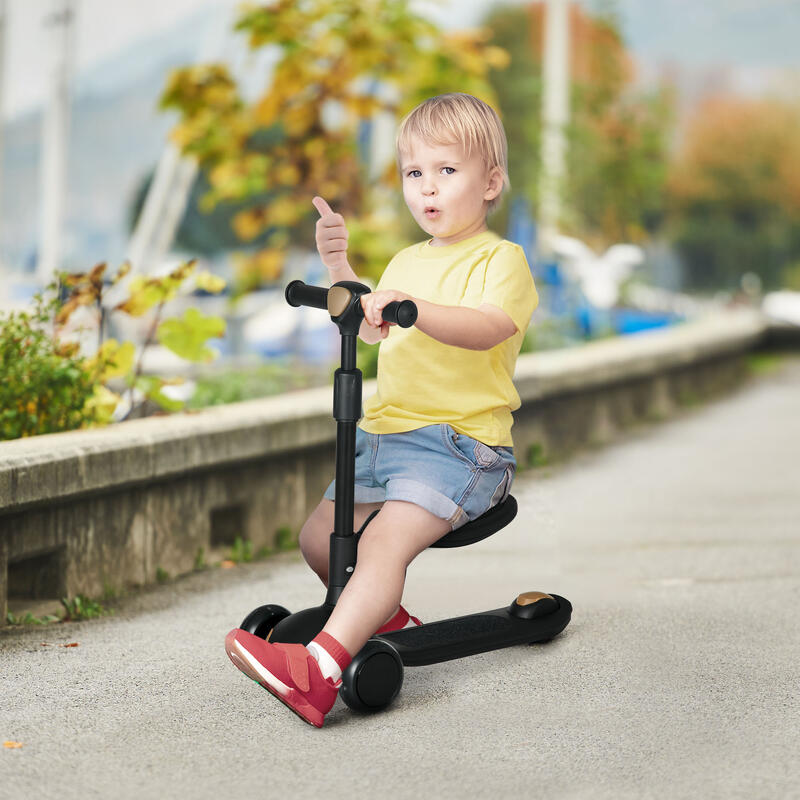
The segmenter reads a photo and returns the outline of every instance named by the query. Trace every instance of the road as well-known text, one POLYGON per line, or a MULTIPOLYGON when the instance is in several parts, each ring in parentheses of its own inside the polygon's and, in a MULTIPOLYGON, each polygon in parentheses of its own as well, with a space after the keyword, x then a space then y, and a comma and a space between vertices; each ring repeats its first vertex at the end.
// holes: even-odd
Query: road
POLYGON ((800 413, 800 359, 719 401, 689 410, 671 421, 637 429, 615 444, 518 477, 514 490, 522 511, 508 529, 473 547, 425 552, 409 570, 405 605, 425 620, 507 605, 522 590, 554 591, 571 599, 573 620, 562 636, 545 645, 518 647, 439 665, 407 669, 402 693, 391 709, 374 716, 355 715, 339 700, 320 731, 305 724, 231 666, 223 650, 223 636, 255 605, 275 601, 295 610, 319 602, 322 594, 296 552, 267 561, 197 574, 124 599, 113 617, 0 633, 0 739, 22 742, 21 749, 0 748, 0 798, 127 798, 312 797, 389 796, 393 798, 787 798, 800 796, 800 413))

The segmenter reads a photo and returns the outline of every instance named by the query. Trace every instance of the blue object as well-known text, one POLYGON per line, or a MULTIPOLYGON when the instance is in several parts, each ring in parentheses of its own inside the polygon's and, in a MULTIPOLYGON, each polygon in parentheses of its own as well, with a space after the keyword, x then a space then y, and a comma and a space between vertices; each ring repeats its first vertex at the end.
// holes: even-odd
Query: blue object
POLYGON ((619 334, 630 334, 642 331, 666 327, 681 321, 685 318, 680 315, 667 312, 649 312, 636 309, 624 308, 618 308, 611 311, 613 329, 619 334))
POLYGON ((530 213, 528 201, 524 197, 518 196, 513 200, 509 216, 506 238, 522 247, 532 272, 536 262, 537 227, 530 213))

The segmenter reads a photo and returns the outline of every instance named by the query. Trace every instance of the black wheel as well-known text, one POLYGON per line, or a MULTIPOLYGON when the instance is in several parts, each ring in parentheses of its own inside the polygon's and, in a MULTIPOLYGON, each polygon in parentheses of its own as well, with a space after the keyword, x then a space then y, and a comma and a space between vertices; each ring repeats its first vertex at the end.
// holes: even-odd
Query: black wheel
POLYGON ((266 639, 273 628, 276 624, 291 614, 286 608, 279 605, 270 604, 258 607, 249 613, 241 623, 240 628, 252 634, 260 637, 266 639))
POLYGON ((403 667, 401 658, 395 649, 387 642, 377 639, 371 639, 353 659, 343 673, 340 694, 345 703, 353 710, 370 713, 382 710, 390 705, 400 691, 403 679, 403 667))

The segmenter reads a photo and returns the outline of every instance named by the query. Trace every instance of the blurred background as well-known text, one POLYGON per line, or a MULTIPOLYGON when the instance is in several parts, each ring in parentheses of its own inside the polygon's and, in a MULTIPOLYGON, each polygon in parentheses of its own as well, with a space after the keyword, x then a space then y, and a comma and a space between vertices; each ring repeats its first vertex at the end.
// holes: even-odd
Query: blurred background
MULTIPOLYGON (((426 97, 451 90, 474 93, 498 109, 508 133, 511 189, 489 226, 524 247, 542 297, 523 349, 551 349, 672 324, 730 305, 753 305, 790 324, 800 324, 800 18, 795 0, 600 0, 535 2, 374 0, 283 0, 246 6, 226 0, 137 0, 136 4, 73 0, 0 0, 0 106, 2 113, 0 187, 0 343, 8 400, 31 424, 5 424, 0 439, 117 419, 162 408, 198 407, 328 382, 339 338, 324 312, 287 307, 282 288, 293 278, 324 284, 327 276, 314 250, 312 195, 322 194, 349 223, 351 264, 369 284, 398 249, 424 237, 403 205, 394 163, 394 130, 400 117, 426 97), (29 325, 50 331, 56 357, 88 375, 80 394, 68 400, 84 414, 44 424, 28 352, 14 345, 26 312, 29 325), (55 304, 33 320, 34 295, 51 283, 55 304), (196 258, 196 269, 226 282, 189 281, 179 267, 196 258)), ((362 349, 362 369, 373 375, 377 348, 362 349)), ((46 384, 54 363, 36 364, 46 384)))

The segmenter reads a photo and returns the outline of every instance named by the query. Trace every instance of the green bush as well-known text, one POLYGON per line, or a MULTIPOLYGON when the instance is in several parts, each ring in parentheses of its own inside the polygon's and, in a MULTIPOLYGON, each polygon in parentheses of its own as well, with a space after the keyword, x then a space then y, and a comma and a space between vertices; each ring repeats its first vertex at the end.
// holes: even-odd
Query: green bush
POLYGON ((43 294, 36 294, 33 311, 15 311, 0 315, 0 369, 2 373, 0 384, 0 439, 10 439, 69 430, 81 427, 90 419, 92 413, 86 404, 93 394, 96 379, 91 369, 80 356, 76 345, 59 343, 53 334, 52 321, 59 306, 57 298, 46 300, 43 294))

